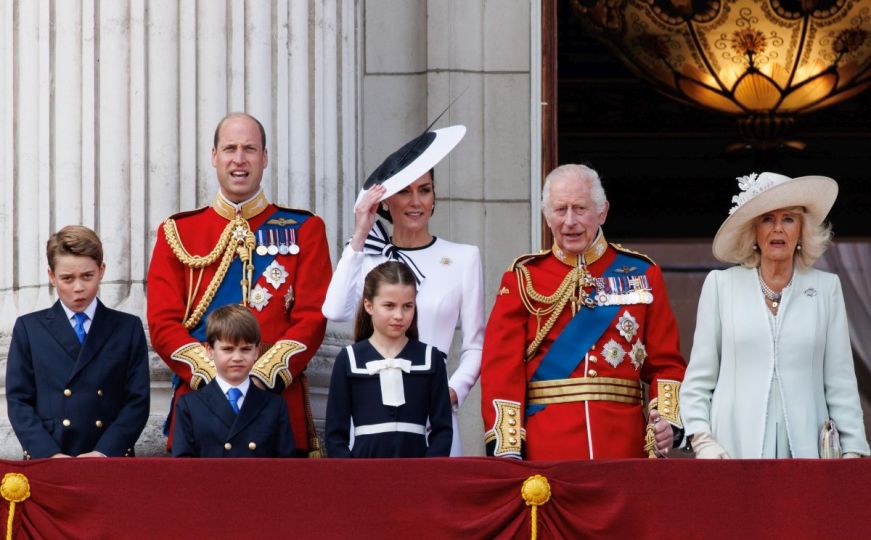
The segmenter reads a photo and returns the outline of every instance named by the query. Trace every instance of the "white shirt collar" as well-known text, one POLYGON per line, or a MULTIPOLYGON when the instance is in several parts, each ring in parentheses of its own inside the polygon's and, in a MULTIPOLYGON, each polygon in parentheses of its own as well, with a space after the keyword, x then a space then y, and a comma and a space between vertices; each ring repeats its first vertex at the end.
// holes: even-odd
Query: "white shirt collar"
MULTIPOLYGON (((97 305, 97 298, 95 297, 89 305, 83 312, 87 315, 89 321, 93 321, 97 305)), ((61 301, 61 304, 66 315, 68 320, 72 320, 76 313, 70 309, 61 301)))
MULTIPOLYGON (((230 388, 235 386, 221 378, 221 376, 216 374, 215 378, 218 384, 221 389, 222 393, 226 395, 230 388)), ((236 386, 242 394, 243 399, 246 395, 250 385, 250 376, 243 381, 243 382, 236 386)))

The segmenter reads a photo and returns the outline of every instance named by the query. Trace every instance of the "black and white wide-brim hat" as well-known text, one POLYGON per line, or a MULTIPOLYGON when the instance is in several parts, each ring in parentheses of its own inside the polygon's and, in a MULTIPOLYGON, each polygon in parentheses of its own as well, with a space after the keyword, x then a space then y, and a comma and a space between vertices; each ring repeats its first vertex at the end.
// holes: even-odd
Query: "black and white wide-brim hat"
POLYGON ((738 243, 739 238, 746 225, 751 221, 765 213, 784 208, 803 207, 809 216, 811 224, 817 225, 821 224, 833 206, 838 193, 838 185, 834 179, 822 176, 806 176, 793 179, 776 173, 765 172, 737 178, 741 192, 732 198, 735 204, 715 236, 712 247, 713 255, 720 261, 730 263, 741 263, 738 243))
POLYGON ((383 185, 387 189, 381 200, 387 199, 415 181, 441 161, 462 139, 466 132, 466 127, 461 124, 431 131, 427 131, 404 145, 385 159, 366 180, 355 202, 355 207, 369 188, 379 185, 383 185))

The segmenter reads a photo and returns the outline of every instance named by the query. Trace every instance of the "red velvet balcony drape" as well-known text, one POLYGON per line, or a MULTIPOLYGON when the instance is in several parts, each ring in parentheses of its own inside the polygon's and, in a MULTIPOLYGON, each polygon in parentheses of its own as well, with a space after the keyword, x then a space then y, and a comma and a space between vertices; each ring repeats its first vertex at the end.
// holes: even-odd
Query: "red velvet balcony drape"
MULTIPOLYGON (((867 512, 871 505, 871 460, 698 461, 694 460, 629 460, 586 462, 519 462, 482 458, 411 460, 188 460, 164 458, 74 459, 25 462, 0 461, 0 476, 14 471, 29 479, 31 497, 15 506, 14 525, 15 538, 292 538, 417 539, 530 538, 530 511, 519 494, 523 480, 537 473, 549 479, 553 497, 538 510, 539 538, 859 538, 868 538, 867 512)), ((1 499, 0 525, 5 536, 9 503, 1 499)))

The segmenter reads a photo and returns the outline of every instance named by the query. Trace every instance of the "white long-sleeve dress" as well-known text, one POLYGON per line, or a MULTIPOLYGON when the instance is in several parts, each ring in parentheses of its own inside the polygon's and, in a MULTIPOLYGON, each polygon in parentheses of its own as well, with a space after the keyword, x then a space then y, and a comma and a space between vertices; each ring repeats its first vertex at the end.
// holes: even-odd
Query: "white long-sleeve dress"
MULTIPOLYGON (((479 249, 475 246, 456 243, 435 237, 428 246, 401 250, 404 256, 412 260, 424 277, 419 285, 417 299, 419 340, 449 354, 458 320, 462 331, 462 338, 458 366, 449 379, 449 386, 457 393, 458 405, 462 405, 479 376, 484 332, 483 307, 483 279, 479 249)), ((345 321, 353 319, 361 298, 364 279, 370 270, 388 259, 384 254, 372 254, 355 251, 349 244, 345 247, 331 280, 322 310, 323 314, 331 321, 345 321)), ((456 411, 453 413, 453 438, 451 456, 462 455, 456 411)))

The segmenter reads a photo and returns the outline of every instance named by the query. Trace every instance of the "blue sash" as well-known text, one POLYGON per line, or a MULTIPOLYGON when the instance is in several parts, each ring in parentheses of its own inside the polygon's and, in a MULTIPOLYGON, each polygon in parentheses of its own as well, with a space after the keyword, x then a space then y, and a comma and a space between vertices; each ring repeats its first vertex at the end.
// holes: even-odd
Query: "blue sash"
MULTIPOLYGON (((190 331, 190 335, 195 339, 202 342, 206 341, 205 330, 205 325, 208 315, 216 309, 225 305, 241 303, 242 262, 235 256, 222 282, 218 288, 212 301, 208 307, 198 325, 190 331)), ((278 209, 266 219, 259 229, 252 231, 257 237, 258 231, 263 231, 263 238, 269 238, 269 231, 274 229, 278 232, 288 229, 298 230, 309 216, 304 214, 278 209), (295 224, 282 227, 268 224, 274 219, 296 220, 295 224)), ((260 256, 252 252, 254 264, 251 287, 252 289, 263 273, 276 257, 271 255, 260 256)), ((297 244, 301 239, 297 236, 297 244)))
MULTIPOLYGON (((544 381, 568 378, 571 374, 584 359, 585 355, 598 340, 614 320, 622 306, 618 305, 606 305, 593 308, 581 308, 564 328, 552 345, 532 376, 530 381, 544 381)), ((650 266, 648 262, 638 258, 628 256, 618 252, 613 262, 603 273, 601 277, 616 277, 624 274, 616 271, 630 266, 636 267, 633 273, 644 275, 650 266)), ((534 405, 526 404, 526 416, 528 417, 544 409, 547 405, 534 405)))

